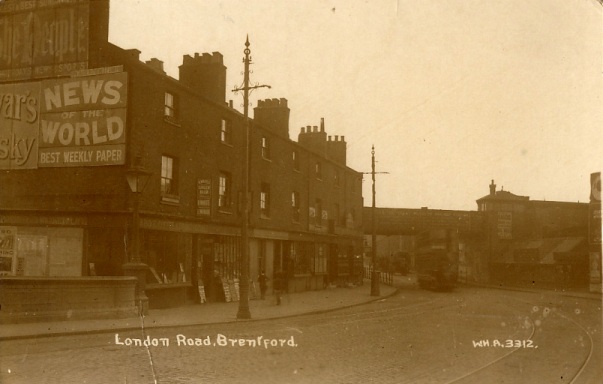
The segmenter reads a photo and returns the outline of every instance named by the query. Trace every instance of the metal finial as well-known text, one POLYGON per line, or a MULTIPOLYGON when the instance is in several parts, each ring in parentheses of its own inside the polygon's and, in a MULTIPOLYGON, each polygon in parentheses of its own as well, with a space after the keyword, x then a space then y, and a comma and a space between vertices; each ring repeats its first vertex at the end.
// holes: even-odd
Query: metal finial
POLYGON ((250 46, 248 35, 247 34, 245 46, 248 47, 250 46))

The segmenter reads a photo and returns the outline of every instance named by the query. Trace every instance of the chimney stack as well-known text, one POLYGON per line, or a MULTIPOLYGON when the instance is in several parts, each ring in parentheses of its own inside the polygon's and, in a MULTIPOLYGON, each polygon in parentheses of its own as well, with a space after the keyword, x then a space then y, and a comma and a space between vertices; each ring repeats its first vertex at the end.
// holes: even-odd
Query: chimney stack
POLYGON ((200 55, 196 52, 193 58, 189 55, 183 55, 183 63, 179 68, 179 79, 181 83, 217 103, 224 104, 226 99, 226 68, 223 63, 223 57, 221 53, 217 52, 213 52, 213 54, 207 53, 200 55))
POLYGON ((254 109, 254 122, 272 132, 282 137, 289 139, 289 120, 290 110, 288 107, 288 101, 284 98, 277 99, 276 97, 272 99, 258 100, 257 106, 254 109))
MULTIPOLYGON (((163 66, 163 61, 160 60, 156 58, 151 58, 150 60, 146 61, 146 64, 155 70, 163 74, 165 74, 165 72, 163 66)), ((135 54, 135 52, 130 52, 131 54, 135 54)), ((140 51, 138 51, 139 55, 140 51)))

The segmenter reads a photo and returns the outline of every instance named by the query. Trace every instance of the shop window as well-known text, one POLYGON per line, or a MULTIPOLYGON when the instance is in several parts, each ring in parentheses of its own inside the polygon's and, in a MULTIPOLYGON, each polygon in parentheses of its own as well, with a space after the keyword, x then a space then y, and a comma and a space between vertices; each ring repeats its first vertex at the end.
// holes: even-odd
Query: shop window
POLYGON ((178 166, 177 159, 169 156, 163 155, 162 157, 161 180, 161 193, 163 197, 171 195, 173 196, 178 194, 178 181, 177 177, 178 173, 178 166))
POLYGON ((222 209, 230 208, 232 203, 231 196, 232 182, 232 178, 230 173, 225 172, 221 172, 219 176, 218 206, 222 209))
POLYGON ((292 219, 295 223, 300 221, 300 199, 299 192, 293 191, 291 196, 292 208, 292 219))
POLYGON ((223 119, 221 121, 221 142, 225 144, 231 145, 232 143, 232 125, 231 121, 223 119))
POLYGON ((240 277, 240 254, 241 250, 239 238, 227 236, 216 236, 214 243, 214 258, 213 267, 220 277, 228 280, 240 277))
POLYGON ((145 256, 144 258, 151 272, 148 276, 148 283, 168 284, 188 282, 190 278, 190 256, 187 260, 186 254, 190 254, 192 245, 191 239, 190 235, 174 233, 154 231, 143 231, 143 247, 145 256))
POLYGON ((270 185, 267 183, 262 183, 261 185, 260 200, 260 211, 261 217, 265 218, 269 218, 270 216, 270 185))
POLYGON ((297 242, 292 242, 290 246, 290 257, 293 262, 293 270, 295 275, 302 275, 311 273, 310 264, 310 259, 311 255, 309 251, 308 247, 305 243, 297 242))
POLYGON ((325 274, 327 270, 327 262, 326 249, 326 245, 322 244, 316 244, 316 251, 314 255, 313 266, 313 274, 325 274))
POLYGON ((82 272, 83 231, 81 228, 41 227, 0 227, 0 276, 81 276, 82 272))

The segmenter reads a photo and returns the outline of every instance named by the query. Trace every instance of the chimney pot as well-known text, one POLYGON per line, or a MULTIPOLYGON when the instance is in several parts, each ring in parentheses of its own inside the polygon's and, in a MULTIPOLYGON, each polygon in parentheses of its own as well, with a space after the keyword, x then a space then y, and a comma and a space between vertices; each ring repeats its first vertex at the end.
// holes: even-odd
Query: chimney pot
POLYGON ((493 196, 495 195, 496 187, 495 183, 494 185, 494 180, 492 180, 490 186, 489 185, 490 189, 490 195, 493 196))

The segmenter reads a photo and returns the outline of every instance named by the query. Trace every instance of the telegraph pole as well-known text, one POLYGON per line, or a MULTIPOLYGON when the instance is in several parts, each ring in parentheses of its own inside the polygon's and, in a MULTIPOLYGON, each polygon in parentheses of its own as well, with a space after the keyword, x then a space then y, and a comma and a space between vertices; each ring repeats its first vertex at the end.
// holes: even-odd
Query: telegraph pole
MULTIPOLYGON (((371 296, 380 296, 380 284, 379 277, 380 273, 377 267, 377 252, 376 229, 376 221, 375 217, 376 205, 376 193, 375 174, 388 174, 388 172, 375 172, 375 150, 373 144, 372 149, 372 170, 370 173, 372 177, 372 208, 371 212, 372 220, 371 219, 372 227, 372 238, 371 257, 371 261, 373 268, 371 276, 371 296)), ((364 174, 368 174, 370 172, 363 172, 364 174)))
POLYGON ((245 153, 243 171, 243 186, 244 190, 242 196, 243 215, 241 227, 242 244, 241 251, 241 263, 240 292, 239 305, 237 315, 237 319, 251 319, 251 315, 249 307, 249 271, 250 267, 249 246, 249 233, 250 203, 249 199, 250 187, 250 126, 248 114, 249 96, 250 91, 263 87, 271 88, 267 85, 249 85, 249 67, 252 62, 250 55, 249 40, 247 35, 244 52, 245 56, 243 59, 244 67, 244 81, 242 87, 233 89, 233 92, 243 91, 244 107, 245 135, 245 153))

